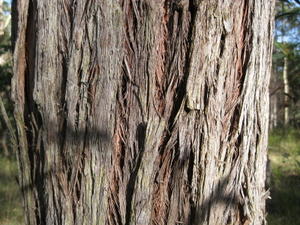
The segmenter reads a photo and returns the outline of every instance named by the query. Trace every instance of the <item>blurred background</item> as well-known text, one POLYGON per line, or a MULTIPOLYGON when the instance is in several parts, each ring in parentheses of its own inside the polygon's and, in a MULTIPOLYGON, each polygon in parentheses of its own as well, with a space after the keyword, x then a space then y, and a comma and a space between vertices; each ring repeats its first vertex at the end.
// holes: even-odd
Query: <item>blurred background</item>
MULTIPOLYGON (((272 73, 270 87, 270 124, 268 168, 267 175, 267 185, 270 190, 272 199, 268 200, 268 214, 267 219, 269 225, 300 225, 300 0, 277 0, 276 5, 276 10, 274 38, 273 63, 272 73)), ((2 114, 0 112, 0 225, 19 225, 23 224, 22 202, 17 183, 17 167, 15 154, 13 150, 8 131, 5 124, 2 114)), ((0 110, 2 102, 6 110, 8 116, 7 120, 12 120, 12 105, 10 101, 10 81, 12 74, 11 29, 11 23, 10 8, 11 2, 0 0, 0 96, 2 100, 0 103, 0 110)))
POLYGON ((300 0, 277 0, 276 7, 274 40, 273 61, 272 72, 270 86, 270 115, 269 152, 269 168, 267 181, 271 194, 271 198, 268 202, 268 224, 273 225, 300 225, 300 0))

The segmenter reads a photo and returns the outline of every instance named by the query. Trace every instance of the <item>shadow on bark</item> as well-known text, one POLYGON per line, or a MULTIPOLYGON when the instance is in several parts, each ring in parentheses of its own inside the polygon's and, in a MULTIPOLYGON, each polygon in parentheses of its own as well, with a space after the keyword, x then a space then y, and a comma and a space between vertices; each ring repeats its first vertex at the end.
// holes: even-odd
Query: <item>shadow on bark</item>
MULTIPOLYGON (((57 150, 57 158, 60 165, 52 165, 51 168, 45 171, 46 155, 45 144, 42 139, 42 128, 38 128, 37 124, 33 125, 31 123, 31 129, 27 129, 27 139, 32 140, 28 148, 28 155, 29 157, 28 162, 31 167, 30 175, 33 182, 22 185, 22 182, 18 181, 21 186, 21 190, 25 192, 34 188, 34 187, 41 191, 41 194, 44 195, 44 183, 49 177, 58 175, 64 173, 68 175, 68 181, 73 178, 71 173, 78 160, 79 161, 84 160, 84 158, 88 153, 87 149, 91 151, 95 149, 102 151, 97 149, 98 143, 109 143, 111 140, 111 135, 104 130, 87 127, 84 129, 79 130, 65 125, 63 129, 60 132, 56 131, 48 131, 47 139, 48 146, 55 145, 54 149, 57 150), (71 148, 74 151, 70 151, 71 148)), ((51 123, 46 127, 57 127, 55 123, 51 123)), ((20 149, 21 152, 24 149, 20 149)))
MULTIPOLYGON (((229 176, 227 176, 219 181, 219 183, 216 188, 212 191, 210 196, 201 204, 197 207, 196 207, 194 212, 193 213, 192 220, 191 224, 195 224, 200 218, 200 221, 207 221, 210 216, 212 208, 216 206, 225 205, 224 209, 228 208, 237 209, 240 213, 240 220, 242 221, 242 225, 247 219, 244 213, 245 213, 243 207, 244 203, 242 199, 239 197, 239 193, 236 192, 238 188, 231 186, 228 188, 229 182, 230 181, 229 176), (228 193, 227 194, 225 189, 230 189, 234 190, 228 193)), ((224 219, 227 216, 228 220, 223 224, 232 224, 232 221, 229 220, 233 219, 228 215, 224 215, 224 219)))
POLYGON ((126 194, 126 201, 127 205, 126 210, 126 224, 129 225, 130 225, 130 220, 132 205, 132 199, 134 192, 134 187, 136 182, 138 170, 139 170, 143 156, 143 155, 145 148, 145 143, 146 129, 146 125, 142 123, 140 123, 137 128, 136 137, 136 138, 138 142, 139 154, 137 157, 134 169, 130 175, 129 180, 127 187, 126 194))
MULTIPOLYGON (((80 158, 87 154, 86 150, 92 147, 86 148, 87 143, 95 145, 100 142, 110 143, 112 141, 112 137, 104 130, 93 128, 87 128, 83 130, 78 130, 74 129, 67 125, 63 131, 64 132, 57 133, 53 132, 48 142, 59 146, 63 146, 57 153, 62 158, 62 162, 63 167, 54 165, 48 170, 46 172, 44 168, 45 160, 45 150, 41 141, 38 152, 36 146, 32 145, 29 151, 29 155, 31 155, 30 164, 32 165, 31 170, 31 183, 24 184, 20 183, 22 192, 25 193, 34 190, 39 200, 40 211, 42 214, 47 212, 47 195, 45 187, 46 181, 53 176, 57 177, 61 174, 65 175, 67 179, 67 183, 71 183, 74 178, 71 172, 73 169, 74 161, 70 161, 67 149, 64 150, 64 146, 81 146, 78 150, 78 152, 73 152, 73 154, 79 154, 79 160, 87 160, 84 158, 80 158)), ((231 207, 239 210, 242 221, 245 221, 243 207, 244 203, 242 199, 238 197, 239 193, 234 192, 237 188, 231 186, 229 176, 228 176, 220 180, 218 184, 209 197, 204 200, 202 204, 198 205, 194 201, 190 205, 190 219, 188 224, 194 224, 199 221, 207 221, 210 216, 212 209, 216 206, 222 204, 227 206, 225 208, 231 207), (225 191, 227 190, 234 190, 233 192, 225 191)), ((140 167, 142 161, 145 145, 146 125, 142 123, 137 126, 136 139, 138 144, 139 152, 137 156, 133 161, 134 168, 130 172, 125 195, 126 197, 126 224, 130 225, 130 220, 132 205, 132 198, 137 177, 137 173, 140 167)), ((190 159, 187 155, 181 159, 178 158, 180 165, 189 164, 190 159)), ((41 215, 41 218, 45 218, 47 215, 41 215)), ((67 187, 62 187, 61 191, 66 188, 67 187)), ((179 202, 179 204, 184 204, 183 202, 179 202)), ((192 179, 191 175, 188 179, 192 179)), ((229 215, 228 220, 231 220, 229 215)), ((81 179, 77 177, 74 179, 81 179)))

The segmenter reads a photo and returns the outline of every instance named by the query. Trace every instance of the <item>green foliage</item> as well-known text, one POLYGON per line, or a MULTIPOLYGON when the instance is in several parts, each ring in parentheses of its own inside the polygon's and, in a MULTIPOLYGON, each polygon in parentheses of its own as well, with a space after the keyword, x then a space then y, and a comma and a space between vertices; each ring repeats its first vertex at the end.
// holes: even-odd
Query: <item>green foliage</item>
POLYGON ((300 155, 300 131, 296 129, 291 128, 287 128, 285 129, 276 129, 271 132, 269 139, 269 146, 271 153, 288 154, 292 156, 295 156, 300 155))
POLYGON ((299 42, 299 37, 300 31, 299 27, 300 23, 300 4, 295 2, 296 1, 277 1, 276 8, 276 17, 275 15, 276 22, 275 39, 278 40, 280 39, 281 42, 299 42))
MULTIPOLYGON (((9 150, 8 152, 3 152, 3 144, 9 144, 9 141, 4 139, 8 138, 8 135, 4 135, 7 130, 0 114, 0 169, 0 225, 12 225, 23 224, 22 222, 23 215, 21 195, 16 181, 17 173, 17 168, 16 161, 12 153, 10 146, 7 146, 9 150), (9 155, 9 157, 3 155, 5 154, 9 155)), ((9 117, 9 119, 13 119, 12 113, 13 109, 12 104, 9 99, 10 91, 10 82, 12 74, 12 67, 10 47, 11 47, 10 18, 10 4, 6 1, 1 5, 0 16, 1 29, 0 32, 0 55, 1 59, 0 70, 0 94, 9 117)))
MULTIPOLYGON (((0 67, 0 96, 2 97, 5 107, 10 119, 13 120, 13 106, 10 100, 10 85, 12 74, 12 70, 11 49, 10 51, 11 44, 10 11, 10 6, 8 2, 4 1, 0 9, 0 22, 1 26, 0 33, 0 62, 1 60, 0 67)), ((2 119, 0 114, 0 143, 3 144, 3 139, 9 135, 5 135, 6 127, 2 119)), ((9 140, 5 142, 9 145, 9 140)), ((0 152, 4 151, 0 147, 0 152)), ((11 146, 7 146, 8 148, 11 146)))
POLYGON ((300 1, 290 0, 279 0, 276 5, 276 17, 275 36, 273 56, 273 72, 272 77, 273 87, 272 94, 275 89, 278 101, 277 105, 278 109, 278 124, 283 124, 283 115, 284 107, 289 107, 290 126, 291 124, 295 127, 300 127, 300 86, 300 36, 300 1), (288 79, 289 93, 284 93, 284 88, 282 75, 283 75, 284 58, 287 58, 288 62, 287 69, 288 79), (288 100, 286 100, 286 96, 288 96, 288 100))

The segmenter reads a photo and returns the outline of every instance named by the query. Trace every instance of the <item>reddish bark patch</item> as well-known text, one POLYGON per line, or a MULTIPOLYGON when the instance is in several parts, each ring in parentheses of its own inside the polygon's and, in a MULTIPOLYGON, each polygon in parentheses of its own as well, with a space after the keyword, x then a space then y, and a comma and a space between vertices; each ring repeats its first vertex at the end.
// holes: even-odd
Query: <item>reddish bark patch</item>
POLYGON ((166 1, 160 4, 160 11, 162 15, 161 18, 161 23, 159 23, 159 27, 157 29, 156 37, 157 37, 155 45, 156 46, 155 59, 156 57, 155 76, 155 101, 156 109, 160 115, 161 116, 163 115, 165 108, 166 105, 165 100, 165 93, 166 77, 165 73, 166 57, 168 38, 169 37, 167 25, 169 20, 169 3, 166 1))
POLYGON ((171 167, 172 161, 172 150, 168 150, 170 151, 165 151, 162 156, 161 155, 159 159, 161 165, 155 181, 153 193, 152 204, 152 212, 151 216, 153 224, 158 225, 164 224, 167 220, 169 206, 170 196, 170 183, 172 171, 171 167))
POLYGON ((120 120, 119 119, 116 123, 116 129, 115 134, 113 138, 114 144, 114 150, 112 158, 112 163, 113 167, 112 168, 110 182, 109 187, 108 208, 109 206, 108 216, 107 218, 108 224, 113 225, 122 224, 121 214, 120 209, 119 191, 120 187, 120 182, 122 179, 122 163, 124 156, 124 141, 122 124, 120 120))

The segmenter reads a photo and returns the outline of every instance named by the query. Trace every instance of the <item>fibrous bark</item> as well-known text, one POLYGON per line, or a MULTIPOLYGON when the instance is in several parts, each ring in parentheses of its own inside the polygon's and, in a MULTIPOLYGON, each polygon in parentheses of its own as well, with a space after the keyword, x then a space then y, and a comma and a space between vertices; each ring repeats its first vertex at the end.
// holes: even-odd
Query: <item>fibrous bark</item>
POLYGON ((272 44, 272 22, 274 1, 254 0, 203 1, 105 0, 50 0, 14 0, 14 64, 13 97, 16 104, 15 115, 18 127, 20 180, 23 193, 27 224, 79 224, 127 224, 211 224, 265 224, 265 181, 268 120, 268 90, 272 44))

